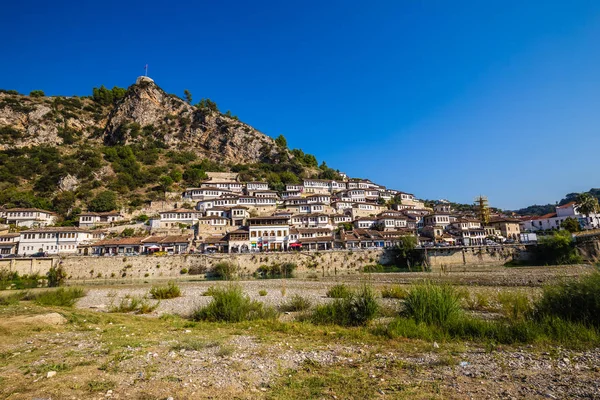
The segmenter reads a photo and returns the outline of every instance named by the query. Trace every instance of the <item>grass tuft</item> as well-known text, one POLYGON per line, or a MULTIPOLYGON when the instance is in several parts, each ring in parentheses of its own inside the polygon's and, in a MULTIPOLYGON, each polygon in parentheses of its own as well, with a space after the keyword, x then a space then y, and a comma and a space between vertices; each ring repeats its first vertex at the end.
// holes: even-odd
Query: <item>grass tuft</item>
POLYGON ((576 322, 595 327, 600 329, 600 272, 594 272, 594 273, 576 280, 567 280, 558 284, 544 287, 542 296, 535 306, 534 313, 539 318, 554 317, 558 317, 568 321, 576 322))
POLYGON ((343 284, 333 285, 327 292, 326 295, 330 298, 334 298, 338 299, 350 297, 352 295, 352 291, 351 290, 347 285, 343 284))
POLYGON ((408 292, 405 289, 398 285, 393 285, 395 286, 388 287, 384 287, 381 291, 382 297, 385 298, 400 299, 404 299, 408 296, 408 292))
POLYGON ((304 311, 309 309, 312 305, 310 300, 298 294, 294 294, 288 301, 284 303, 279 307, 281 311, 286 312, 291 312, 304 311))
POLYGON ((227 287, 217 288, 213 288, 212 293, 213 299, 207 306, 201 307, 195 310, 192 315, 192 319, 196 321, 204 320, 209 321, 237 322, 260 319, 269 319, 276 318, 277 314, 276 310, 270 307, 265 307, 263 303, 251 300, 247 295, 243 294, 242 288, 238 285, 228 285, 227 287))
POLYGON ((405 300, 405 305, 404 314, 409 317, 414 319, 417 323, 423 322, 429 324, 443 325, 452 320, 461 316, 463 312, 460 304, 461 300, 461 295, 453 286, 434 284, 428 281, 414 285, 410 290, 405 300))
POLYGON ((153 286, 150 291, 150 294, 156 299, 169 299, 176 298, 181 296, 181 291, 178 285, 173 282, 169 282, 166 286, 153 286))
POLYGON ((28 299, 32 299, 37 305, 45 306, 72 307, 77 301, 81 297, 85 296, 85 291, 81 288, 60 288, 55 290, 50 290, 33 294, 33 299, 27 295, 23 295, 23 300, 28 299))
POLYGON ((109 308, 109 312, 116 313, 128 313, 133 312, 137 314, 147 314, 152 312, 158 308, 160 301, 155 302, 157 303, 152 304, 145 298, 137 296, 127 296, 122 298, 118 305, 111 304, 109 308))
POLYGON ((310 321, 316 324, 335 324, 343 326, 356 326, 367 325, 377 315, 379 308, 373 289, 369 286, 365 285, 356 293, 352 292, 344 298, 337 298, 329 304, 317 306, 309 318, 310 321))

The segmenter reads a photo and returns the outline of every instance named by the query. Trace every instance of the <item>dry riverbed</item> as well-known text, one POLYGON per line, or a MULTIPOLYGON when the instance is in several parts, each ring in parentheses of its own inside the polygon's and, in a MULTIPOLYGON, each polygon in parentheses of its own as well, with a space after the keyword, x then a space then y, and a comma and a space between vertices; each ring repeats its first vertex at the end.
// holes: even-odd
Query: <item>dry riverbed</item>
MULTIPOLYGON (((208 303, 212 297, 203 295, 211 285, 226 285, 226 282, 181 282, 182 297, 162 301, 152 314, 141 316, 106 312, 108 308, 125 296, 146 295, 152 284, 97 286, 90 287, 74 308, 43 308, 27 302, 0 308, 0 397, 11 399, 77 399, 82 398, 113 399, 265 398, 280 399, 312 398, 323 399, 368 398, 600 398, 600 349, 575 350, 544 344, 517 346, 499 346, 492 343, 439 342, 409 339, 390 339, 365 328, 346 328, 294 322, 294 314, 283 314, 279 321, 257 321, 234 324, 193 322, 183 318, 197 307, 208 303)), ((484 271, 452 271, 448 274, 378 274, 329 278, 325 280, 268 280, 239 282, 248 296, 277 307, 294 294, 301 294, 314 304, 331 301, 324 295, 329 287, 341 282, 356 286, 368 281, 378 290, 396 283, 404 285, 425 278, 453 282, 474 297, 477 293, 490 299, 488 314, 498 313, 497 294, 504 291, 517 291, 535 297, 543 283, 590 271, 589 267, 497 268, 484 271)), ((387 309, 399 308, 401 300, 381 299, 387 309)))

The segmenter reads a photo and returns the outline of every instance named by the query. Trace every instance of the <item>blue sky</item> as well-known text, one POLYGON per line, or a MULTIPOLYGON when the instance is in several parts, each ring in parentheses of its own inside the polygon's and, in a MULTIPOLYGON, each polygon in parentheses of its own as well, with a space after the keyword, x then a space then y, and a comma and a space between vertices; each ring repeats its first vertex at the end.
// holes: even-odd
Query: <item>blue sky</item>
POLYGON ((508 209, 560 200, 565 193, 599 187, 600 111, 600 2, 592 1, 302 1, 159 2, 155 1, 45 2, 25 1, 4 4, 0 36, 0 87, 25 93, 38 88, 50 95, 89 95, 93 86, 129 86, 149 63, 149 74, 164 90, 182 96, 184 88, 191 90, 195 102, 206 96, 270 136, 285 135, 291 148, 302 148, 334 168, 430 199, 442 198, 469 203, 479 194, 488 195, 491 205, 508 209))

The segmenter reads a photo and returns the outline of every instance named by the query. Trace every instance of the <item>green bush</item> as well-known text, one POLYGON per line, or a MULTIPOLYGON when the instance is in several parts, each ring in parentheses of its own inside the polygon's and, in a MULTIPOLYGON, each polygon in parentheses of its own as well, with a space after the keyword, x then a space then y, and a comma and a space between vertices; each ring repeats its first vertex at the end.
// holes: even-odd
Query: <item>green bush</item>
POLYGON ((222 261, 214 265, 212 273, 213 273, 214 277, 221 279, 227 280, 231 280, 237 274, 238 270, 238 266, 232 262, 226 261, 222 261))
POLYGON ((290 262, 280 264, 262 265, 255 271, 254 275, 255 277, 268 278, 292 277, 294 272, 297 268, 297 264, 290 262))
POLYGON ((551 235, 540 237, 537 245, 535 248, 535 253, 536 259, 539 264, 546 265, 577 264, 582 262, 582 258, 578 254, 575 248, 575 244, 570 232, 566 230, 555 232, 551 235))
POLYGON ((408 294, 405 300, 405 305, 404 314, 409 317, 414 319, 418 323, 422 322, 430 324, 434 324, 442 326, 448 322, 461 316, 463 311, 460 305, 461 296, 453 286, 434 284, 428 281, 420 284, 413 285, 408 294))
POLYGON ((243 294, 242 289, 239 285, 229 285, 226 287, 212 289, 212 300, 207 306, 201 307, 194 311, 191 318, 196 321, 204 320, 209 321, 237 322, 260 319, 271 319, 277 317, 277 312, 273 308, 265 307, 262 302, 252 301, 247 295, 243 294))
POLYGON ((502 307, 503 312, 506 317, 512 320, 524 320, 531 313, 532 309, 531 303, 527 295, 522 293, 508 292, 501 292, 498 296, 498 300, 502 307))
POLYGON ((284 303, 280 306, 280 310, 284 312, 291 312, 304 311, 309 309, 312 305, 309 299, 305 298, 298 294, 294 294, 286 303, 284 303))
POLYGON ((67 278, 67 274, 63 267, 59 265, 58 267, 52 266, 49 270, 46 275, 48 280, 48 287, 57 287, 62 285, 67 278))
POLYGON ((0 306, 6 306, 15 305, 19 303, 19 301, 23 299, 24 295, 25 292, 19 292, 17 293, 12 293, 8 295, 6 295, 0 296, 0 306))
POLYGON ((372 264, 370 265, 365 265, 363 268, 363 272, 367 273, 380 272, 384 272, 384 266, 380 264, 372 264))
POLYGON ((149 303, 147 299, 142 297, 136 296, 127 296, 122 298, 118 305, 111 305, 109 308, 109 312, 118 313, 126 313, 133 312, 137 314, 147 314, 152 312, 157 309, 160 304, 160 300, 153 304, 149 303))
POLYGON ((85 291, 81 288, 61 288, 54 290, 50 290, 34 294, 34 298, 33 299, 36 304, 43 306, 51 306, 70 307, 74 305, 78 299, 85 295, 85 291))
POLYGON ((268 294, 267 290, 263 289, 260 289, 262 290, 258 290, 260 291, 258 292, 260 296, 266 296, 268 294))
POLYGON ((395 286, 388 287, 384 287, 381 291, 381 293, 383 298, 404 299, 408 296, 408 292, 405 289, 398 285, 393 285, 395 286))
POLYGON ((379 308, 374 292, 371 287, 365 285, 356 293, 351 292, 348 296, 341 298, 337 298, 329 304, 317 306, 309 318, 311 322, 318 324, 335 324, 343 326, 358 326, 367 325, 377 315, 379 308))
POLYGON ((178 285, 173 282, 169 282, 166 286, 153 286, 150 291, 150 294, 156 299, 170 299, 175 298, 181 296, 181 291, 178 285))
POLYGON ((558 317, 568 321, 577 322, 598 328, 600 327, 600 272, 594 272, 594 273, 576 280, 567 280, 561 283, 544 287, 542 296, 534 307, 534 313, 538 318, 553 317, 558 317))
POLYGON ((350 288, 344 284, 339 284, 331 287, 326 293, 327 297, 331 298, 335 298, 337 299, 350 297, 352 294, 352 292, 350 288))

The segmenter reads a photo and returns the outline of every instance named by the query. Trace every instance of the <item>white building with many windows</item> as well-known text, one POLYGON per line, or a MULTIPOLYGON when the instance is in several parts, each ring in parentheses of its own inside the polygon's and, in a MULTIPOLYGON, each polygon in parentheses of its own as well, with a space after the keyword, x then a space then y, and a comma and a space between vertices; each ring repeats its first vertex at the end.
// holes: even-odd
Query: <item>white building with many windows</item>
POLYGON ((269 217, 263 217, 249 218, 247 221, 249 228, 249 238, 252 251, 253 250, 287 250, 288 246, 290 229, 289 222, 289 217, 285 216, 273 216, 269 217))
POLYGON ((5 210, 6 220, 7 224, 22 227, 26 227, 30 228, 35 227, 44 227, 56 223, 57 218, 57 214, 52 212, 35 208, 14 208, 5 210))
POLYGON ((57 227, 53 228, 36 228, 20 232, 18 255, 27 256, 37 253, 47 253, 48 255, 67 254, 71 253, 74 254, 78 252, 78 246, 90 244, 96 241, 103 239, 105 235, 104 232, 97 230, 92 231, 74 227, 57 227))

